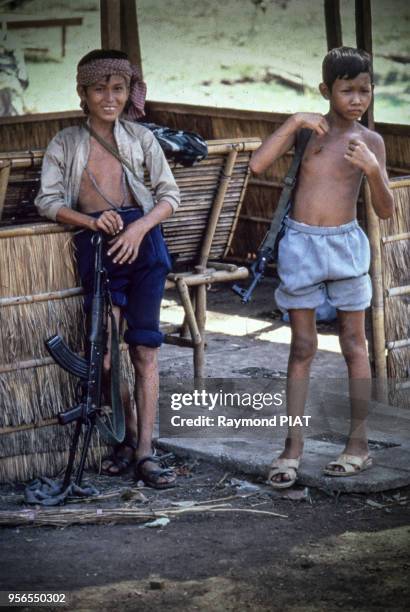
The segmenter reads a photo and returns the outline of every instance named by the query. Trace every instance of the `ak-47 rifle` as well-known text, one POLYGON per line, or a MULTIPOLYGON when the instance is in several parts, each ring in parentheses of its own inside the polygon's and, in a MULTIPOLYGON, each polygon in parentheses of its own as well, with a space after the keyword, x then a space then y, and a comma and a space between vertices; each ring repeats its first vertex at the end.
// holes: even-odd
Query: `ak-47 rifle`
POLYGON ((83 425, 85 429, 82 449, 74 484, 80 487, 93 429, 96 425, 105 440, 110 444, 115 444, 123 441, 125 433, 125 423, 120 394, 119 375, 119 353, 118 332, 112 311, 109 291, 107 285, 106 272, 103 266, 102 255, 103 235, 98 232, 92 238, 95 251, 94 283, 90 322, 88 355, 86 359, 73 352, 59 335, 55 335, 45 340, 46 347, 57 364, 80 379, 77 389, 77 405, 58 415, 58 422, 63 425, 76 421, 75 431, 70 449, 69 458, 62 486, 63 492, 70 484, 78 445, 83 425), (108 327, 108 316, 111 321, 111 399, 112 421, 101 411, 103 365, 104 355, 107 347, 108 327))
POLYGON ((258 250, 257 258, 250 268, 252 279, 248 288, 243 288, 238 285, 233 285, 232 290, 241 297, 242 304, 250 301, 253 291, 264 276, 266 268, 269 262, 275 260, 277 256, 278 244, 283 232, 283 220, 289 211, 291 195, 295 186, 299 167, 308 141, 312 133, 311 129, 302 129, 298 135, 296 141, 294 158, 287 174, 285 178, 283 187, 277 207, 273 216, 270 228, 262 242, 258 250))
POLYGON ((232 286, 232 290, 241 297, 241 302, 245 304, 250 301, 254 290, 264 276, 267 264, 273 259, 273 249, 268 247, 264 249, 263 242, 260 248, 259 247, 257 258, 250 268, 252 279, 248 288, 243 288, 236 284, 232 286))

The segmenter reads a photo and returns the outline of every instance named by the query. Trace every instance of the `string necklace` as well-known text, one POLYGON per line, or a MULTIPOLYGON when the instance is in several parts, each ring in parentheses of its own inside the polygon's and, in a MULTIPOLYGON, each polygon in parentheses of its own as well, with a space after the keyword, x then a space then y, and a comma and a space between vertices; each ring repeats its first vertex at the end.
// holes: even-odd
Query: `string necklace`
POLYGON ((124 208, 127 198, 128 193, 127 192, 126 179, 124 170, 122 168, 121 181, 121 189, 123 197, 121 202, 119 205, 112 201, 102 190, 98 184, 96 178, 86 164, 85 169, 90 180, 98 194, 99 194, 110 207, 116 210, 124 208))

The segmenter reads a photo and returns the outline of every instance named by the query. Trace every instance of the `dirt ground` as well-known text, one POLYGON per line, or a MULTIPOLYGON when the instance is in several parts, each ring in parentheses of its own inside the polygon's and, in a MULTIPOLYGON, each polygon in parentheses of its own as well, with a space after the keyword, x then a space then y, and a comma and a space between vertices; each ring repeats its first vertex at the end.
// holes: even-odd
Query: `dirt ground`
MULTIPOLYGON (((103 496, 86 504, 68 504, 80 513, 83 508, 150 508, 154 513, 169 508, 184 510, 163 527, 149 528, 140 523, 91 525, 74 525, 66 527, 3 527, 1 535, 0 566, 0 590, 54 591, 67 593, 70 610, 163 610, 240 611, 244 610, 292 612, 370 610, 397 611, 408 610, 410 591, 408 576, 410 561, 409 489, 370 496, 350 495, 330 497, 313 490, 296 489, 291 492, 276 492, 262 482, 248 482, 239 474, 226 473, 220 468, 196 460, 169 459, 177 467, 179 476, 178 488, 165 491, 137 488, 131 473, 115 479, 88 474, 103 496)), ((0 489, 2 510, 21 510, 22 488, 4 484, 0 489)))

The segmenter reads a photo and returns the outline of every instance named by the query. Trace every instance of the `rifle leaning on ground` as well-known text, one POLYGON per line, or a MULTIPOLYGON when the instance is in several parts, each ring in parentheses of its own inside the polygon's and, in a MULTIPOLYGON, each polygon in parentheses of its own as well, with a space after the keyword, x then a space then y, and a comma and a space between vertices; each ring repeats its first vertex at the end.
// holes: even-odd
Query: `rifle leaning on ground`
POLYGON ((234 284, 232 290, 241 297, 242 303, 248 303, 254 290, 264 276, 267 265, 270 261, 274 261, 277 257, 278 246, 284 230, 283 221, 290 209, 290 202, 292 193, 296 184, 297 175, 307 143, 312 133, 311 129, 302 129, 296 138, 295 152, 292 163, 284 180, 284 183, 277 207, 274 213, 270 227, 261 244, 258 249, 257 257, 250 269, 252 277, 251 283, 246 289, 234 284))
POLYGON ((120 358, 117 326, 113 313, 106 275, 102 260, 103 235, 99 232, 92 237, 92 243, 95 248, 94 282, 89 337, 88 357, 86 359, 73 352, 59 335, 55 335, 44 341, 47 349, 57 364, 67 371, 80 379, 77 388, 77 405, 58 415, 58 422, 64 426, 76 420, 75 431, 70 449, 68 464, 61 489, 65 491, 70 485, 81 431, 85 426, 83 444, 78 467, 73 484, 80 488, 91 436, 95 425, 107 444, 116 444, 123 441, 125 434, 125 423, 120 392, 120 374, 119 370, 120 358), (104 355, 107 347, 108 327, 108 318, 111 322, 111 417, 102 412, 102 383, 104 355))

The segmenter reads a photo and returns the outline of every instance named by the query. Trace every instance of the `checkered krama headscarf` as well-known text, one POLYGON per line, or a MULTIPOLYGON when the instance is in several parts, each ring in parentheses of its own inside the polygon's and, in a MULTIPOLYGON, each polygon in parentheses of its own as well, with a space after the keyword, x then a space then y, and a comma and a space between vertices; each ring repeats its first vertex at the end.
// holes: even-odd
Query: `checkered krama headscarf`
POLYGON ((106 58, 102 59, 96 59, 77 67, 77 84, 81 86, 89 86, 106 77, 112 75, 119 75, 126 78, 130 88, 128 107, 126 113, 129 119, 134 120, 144 116, 144 106, 146 94, 146 84, 141 78, 140 72, 137 66, 131 64, 128 59, 106 58))

